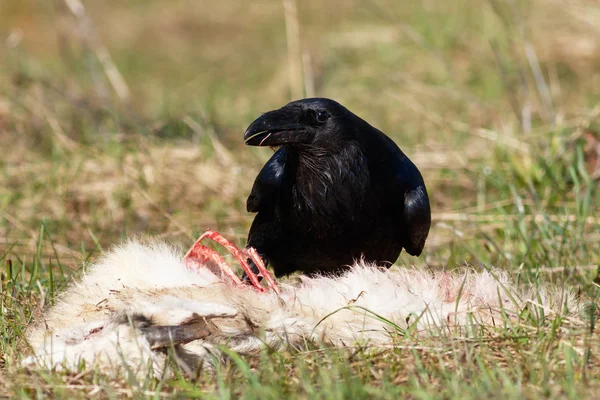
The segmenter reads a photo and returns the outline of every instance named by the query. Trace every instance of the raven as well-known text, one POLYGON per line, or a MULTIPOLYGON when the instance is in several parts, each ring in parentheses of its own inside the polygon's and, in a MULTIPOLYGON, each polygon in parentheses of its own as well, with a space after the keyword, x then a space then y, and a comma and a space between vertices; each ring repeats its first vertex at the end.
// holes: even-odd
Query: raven
POLYGON ((280 146, 258 174, 247 201, 247 211, 257 213, 249 231, 247 246, 255 248, 265 263, 272 266, 277 277, 300 271, 307 274, 340 272, 359 258, 387 267, 395 262, 403 248, 411 255, 418 256, 422 252, 431 224, 430 204, 423 179, 418 169, 390 138, 335 101, 324 98, 310 98, 292 102, 279 109, 265 113, 250 125, 244 134, 245 144, 255 146, 280 146))

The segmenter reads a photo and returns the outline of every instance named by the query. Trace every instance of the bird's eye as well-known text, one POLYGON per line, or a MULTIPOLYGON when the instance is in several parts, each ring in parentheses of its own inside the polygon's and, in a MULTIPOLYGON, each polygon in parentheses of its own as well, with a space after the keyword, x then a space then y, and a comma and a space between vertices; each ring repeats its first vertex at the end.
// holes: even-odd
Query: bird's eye
POLYGON ((316 114, 316 121, 319 123, 323 123, 327 121, 327 119, 331 116, 325 111, 317 111, 316 114))

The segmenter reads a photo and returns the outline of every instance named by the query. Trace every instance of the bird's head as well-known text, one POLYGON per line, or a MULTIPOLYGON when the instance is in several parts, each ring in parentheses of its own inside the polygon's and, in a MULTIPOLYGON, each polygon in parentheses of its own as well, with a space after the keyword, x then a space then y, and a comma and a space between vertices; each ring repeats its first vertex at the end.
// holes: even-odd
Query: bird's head
POLYGON ((246 145, 258 146, 307 145, 318 143, 336 143, 348 130, 341 129, 345 122, 345 116, 352 115, 347 109, 335 101, 324 98, 310 98, 292 102, 279 109, 267 112, 250 124, 244 135, 246 145))

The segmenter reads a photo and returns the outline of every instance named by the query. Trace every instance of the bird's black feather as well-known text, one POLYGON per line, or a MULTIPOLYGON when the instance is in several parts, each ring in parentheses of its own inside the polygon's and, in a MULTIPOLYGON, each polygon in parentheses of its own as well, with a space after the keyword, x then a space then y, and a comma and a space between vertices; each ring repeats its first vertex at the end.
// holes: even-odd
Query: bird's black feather
POLYGON ((431 218, 429 201, 423 179, 418 169, 390 138, 333 100, 317 98, 293 102, 277 110, 264 114, 251 124, 244 135, 248 145, 281 145, 257 176, 247 203, 247 211, 257 213, 249 233, 247 246, 254 247, 267 263, 272 265, 278 277, 298 270, 306 273, 333 272, 343 269, 360 258, 388 267, 396 260, 403 248, 411 255, 421 255, 430 228, 431 218))
POLYGON ((281 148, 273 154, 273 155, 258 174, 251 192, 247 200, 247 212, 258 212, 262 210, 267 212, 275 206, 278 195, 282 188, 284 180, 285 165, 286 159, 286 148, 281 148))

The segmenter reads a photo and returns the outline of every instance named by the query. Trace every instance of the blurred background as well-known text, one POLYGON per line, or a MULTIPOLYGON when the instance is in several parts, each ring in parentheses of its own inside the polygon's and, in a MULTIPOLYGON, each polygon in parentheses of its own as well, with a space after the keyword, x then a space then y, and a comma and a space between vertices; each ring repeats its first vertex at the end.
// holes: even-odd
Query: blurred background
POLYGON ((0 252, 28 271, 45 262, 63 274, 128 235, 158 235, 186 247, 206 228, 217 229, 242 245, 253 216, 245 212, 245 201, 257 173, 271 151, 243 146, 243 130, 259 114, 305 96, 331 97, 391 136, 423 172, 433 204, 434 223, 424 256, 417 259, 403 256, 399 262, 451 267, 462 264, 492 264, 518 271, 564 270, 581 280, 597 267, 600 233, 594 214, 598 198, 596 181, 600 175, 600 7, 595 0, 459 0, 448 2, 428 0, 304 1, 286 0, 226 1, 183 0, 158 1, 0 0, 0 252))

